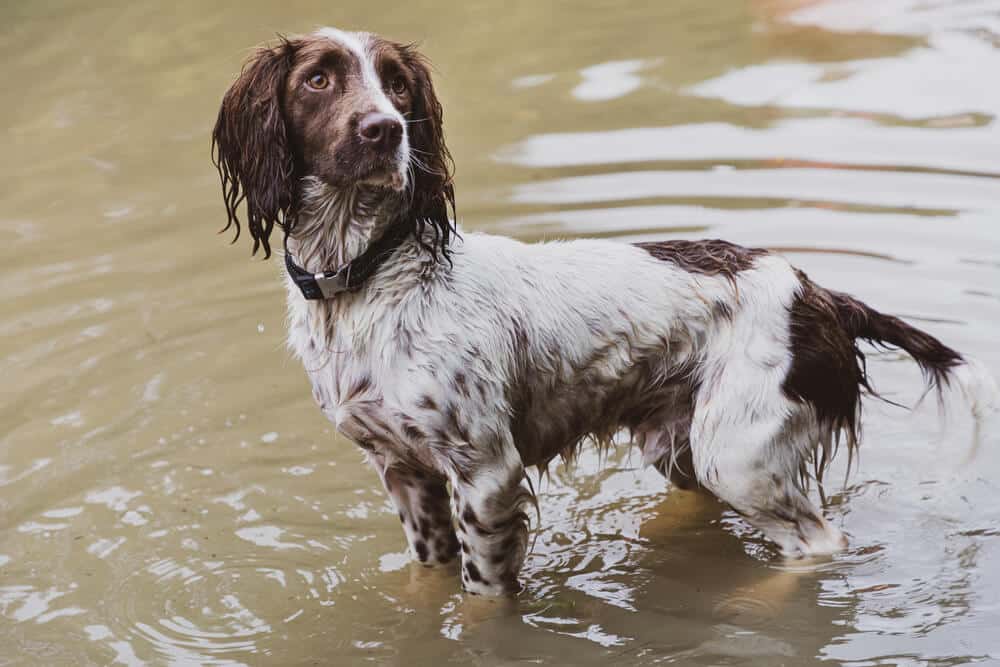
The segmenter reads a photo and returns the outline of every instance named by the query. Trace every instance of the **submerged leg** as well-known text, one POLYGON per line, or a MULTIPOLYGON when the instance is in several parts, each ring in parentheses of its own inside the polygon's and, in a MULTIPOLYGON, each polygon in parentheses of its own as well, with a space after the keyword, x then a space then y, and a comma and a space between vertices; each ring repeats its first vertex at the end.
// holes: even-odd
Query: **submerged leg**
POLYGON ((800 480, 802 464, 810 454, 816 435, 815 422, 802 406, 793 404, 779 394, 765 397, 746 398, 755 402, 740 403, 748 408, 726 411, 721 408, 724 402, 698 401, 692 431, 692 459, 699 482, 734 509, 779 546, 786 556, 795 557, 832 553, 846 548, 846 540, 840 530, 829 524, 805 493, 800 480))
POLYGON ((476 594, 495 595, 517 592, 520 588, 517 578, 525 557, 528 535, 528 518, 525 510, 533 495, 523 486, 524 470, 519 459, 513 456, 510 461, 478 466, 475 471, 452 478, 455 514, 458 519, 458 535, 462 556, 462 579, 465 590, 476 594))

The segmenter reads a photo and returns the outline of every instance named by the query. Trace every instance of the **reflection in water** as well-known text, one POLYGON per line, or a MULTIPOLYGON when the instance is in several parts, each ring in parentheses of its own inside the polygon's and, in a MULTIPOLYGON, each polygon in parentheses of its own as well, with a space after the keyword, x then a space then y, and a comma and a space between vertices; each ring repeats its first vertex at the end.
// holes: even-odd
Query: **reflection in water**
MULTIPOLYGON (((332 435, 282 348, 283 298, 275 265, 249 261, 211 233, 222 226, 216 179, 207 159, 207 140, 218 102, 249 46, 278 30, 292 32, 331 22, 421 41, 439 70, 463 224, 529 239, 598 236, 634 241, 675 236, 711 236, 780 249, 822 283, 856 293, 883 310, 907 315, 999 371, 997 299, 1000 93, 989 77, 1000 68, 998 7, 991 2, 758 0, 750 3, 679 2, 628 5, 515 3, 500 12, 490 3, 372 7, 371 3, 255 3, 252 11, 184 1, 170 5, 14 4, 1 9, 0 45, 16 95, 0 111, 6 135, 0 232, 4 245, 0 425, 0 655, 15 664, 244 664, 505 662, 758 664, 949 664, 997 660, 1000 447, 993 428, 972 464, 965 464, 968 425, 957 420, 940 427, 933 404, 910 413, 871 402, 859 469, 841 490, 829 487, 828 516, 852 537, 849 552, 820 562, 784 563, 736 515, 702 495, 672 491, 623 447, 605 457, 587 451, 573 469, 556 468, 541 486, 542 523, 524 572, 526 591, 514 601, 462 596, 455 570, 418 568, 405 551, 394 512, 355 450, 332 435)), ((911 404, 918 372, 898 354, 881 354, 870 362, 878 390, 894 401, 911 404)))
POLYGON ((572 95, 579 100, 596 102, 610 100, 624 96, 639 89, 642 83, 639 73, 646 64, 640 60, 626 60, 598 64, 580 69, 580 75, 583 81, 573 89, 572 95))

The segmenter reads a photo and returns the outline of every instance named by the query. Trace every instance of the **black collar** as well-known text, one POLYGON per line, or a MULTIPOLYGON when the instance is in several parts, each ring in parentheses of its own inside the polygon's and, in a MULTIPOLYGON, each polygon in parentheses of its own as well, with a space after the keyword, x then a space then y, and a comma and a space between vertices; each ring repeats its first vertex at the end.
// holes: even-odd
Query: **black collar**
POLYGON ((292 258, 287 245, 288 233, 284 237, 285 263, 288 274, 307 300, 316 300, 332 298, 343 292, 357 290, 364 284, 407 238, 412 231, 412 226, 398 223, 392 225, 386 233, 374 242, 357 258, 338 268, 313 274, 296 263, 292 258))

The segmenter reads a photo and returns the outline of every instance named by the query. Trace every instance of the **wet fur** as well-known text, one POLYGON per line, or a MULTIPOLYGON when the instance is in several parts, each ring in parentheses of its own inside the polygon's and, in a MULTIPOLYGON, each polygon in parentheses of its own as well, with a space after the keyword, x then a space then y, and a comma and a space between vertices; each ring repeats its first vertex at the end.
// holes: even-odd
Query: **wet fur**
POLYGON ((425 564, 445 563, 461 555, 463 586, 474 593, 496 594, 515 590, 528 542, 528 510, 536 501, 524 469, 573 455, 585 440, 609 445, 617 432, 628 431, 647 462, 683 488, 702 488, 730 504, 791 556, 830 552, 842 548, 845 540, 807 497, 808 469, 820 478, 839 440, 856 448, 862 392, 870 390, 859 338, 899 347, 911 354, 938 386, 954 379, 974 394, 989 386, 986 376, 936 339, 842 294, 822 289, 781 257, 719 241, 674 241, 635 245, 591 240, 534 244, 472 232, 460 238, 446 214, 454 199, 441 112, 426 65, 413 49, 370 35, 324 30, 258 51, 225 96, 213 139, 230 224, 238 227, 237 206, 245 198, 249 233, 266 254, 274 225, 288 232, 288 250, 311 272, 348 263, 393 225, 407 225, 412 234, 361 290, 323 301, 306 301, 288 279, 289 348, 303 361, 317 403, 341 433, 363 449, 394 504, 415 557, 425 564), (385 58, 404 70, 412 90, 405 103, 393 102, 392 112, 407 119, 401 191, 371 186, 352 162, 369 164, 344 128, 369 106, 385 108, 384 81, 372 74, 385 58), (345 93, 329 104, 297 103, 296 72, 324 59, 342 60, 345 93))

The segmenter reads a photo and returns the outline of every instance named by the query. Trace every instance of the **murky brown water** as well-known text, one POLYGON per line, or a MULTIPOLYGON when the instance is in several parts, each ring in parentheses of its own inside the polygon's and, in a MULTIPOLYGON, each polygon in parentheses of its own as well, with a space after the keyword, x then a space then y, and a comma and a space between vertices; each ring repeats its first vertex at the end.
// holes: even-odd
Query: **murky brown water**
MULTIPOLYGON (((672 493, 623 449, 600 466, 595 453, 542 486, 543 525, 524 573, 528 588, 517 601, 492 601, 461 596, 455 573, 424 570, 410 562, 393 511, 354 447, 335 437, 312 402, 304 374, 283 349, 283 296, 276 263, 256 261, 215 234, 224 215, 207 147, 217 103, 250 46, 279 30, 295 33, 323 24, 375 30, 403 40, 419 39, 437 64, 450 142, 458 164, 459 211, 464 225, 532 239, 584 235, 630 239, 713 236, 784 249, 817 280, 859 294, 883 310, 906 315, 1000 373, 1000 2, 918 0, 846 1, 794 9, 792 3, 685 0, 638 5, 468 2, 442 10, 433 3, 203 3, 6 3, 0 10, 0 55, 4 64, 0 185, 0 664, 321 664, 367 660, 404 664, 535 662, 586 664, 804 664, 827 660, 860 664, 955 664, 1000 660, 1000 440, 991 429, 976 460, 965 466, 969 431, 960 418, 941 426, 932 405, 912 415, 889 406, 870 404, 861 466, 829 513, 851 536, 850 552, 823 563, 784 563, 733 514, 706 500, 672 493)), ((901 402, 917 399, 917 373, 897 355, 882 354, 871 364, 880 389, 901 402)))

